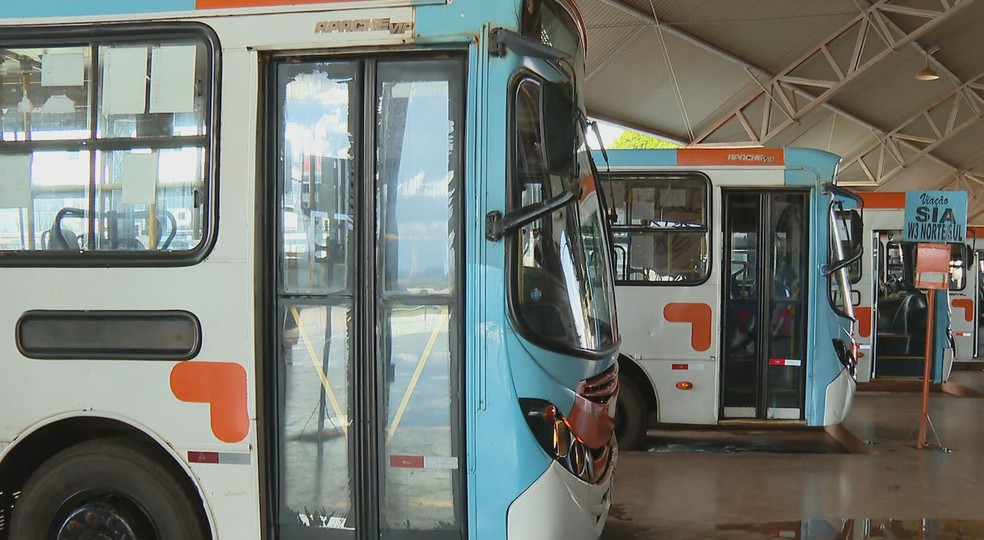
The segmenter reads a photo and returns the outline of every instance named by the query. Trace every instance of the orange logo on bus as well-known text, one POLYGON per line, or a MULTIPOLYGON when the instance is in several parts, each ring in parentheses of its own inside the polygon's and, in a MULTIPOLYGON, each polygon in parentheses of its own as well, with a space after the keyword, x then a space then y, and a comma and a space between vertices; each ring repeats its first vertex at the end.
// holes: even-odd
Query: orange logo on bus
POLYGON ((211 429, 216 437, 223 442, 234 443, 244 440, 249 434, 249 420, 247 402, 247 374, 243 366, 235 363, 186 361, 179 363, 172 369, 170 380, 171 389, 176 398, 184 402, 209 404, 211 429))
POLYGON ((860 337, 864 337, 866 338, 871 336, 871 331, 872 323, 871 319, 872 315, 872 307, 856 307, 855 312, 856 318, 858 322, 858 332, 860 337))
POLYGON ((709 305, 701 303, 669 303, 664 308, 664 317, 667 321, 675 323, 689 323, 691 327, 691 343, 694 350, 700 352, 706 351, 711 347, 712 311, 709 305))
POLYGON ((677 150, 677 164, 683 166, 704 166, 727 165, 756 166, 782 166, 785 162, 784 150, 780 148, 763 149, 759 148, 739 149, 729 148, 725 149, 717 148, 689 148, 677 150))
POLYGON ((957 309, 964 309, 965 319, 968 322, 973 320, 974 307, 974 303, 972 299, 964 298, 961 298, 952 300, 952 306, 957 309))

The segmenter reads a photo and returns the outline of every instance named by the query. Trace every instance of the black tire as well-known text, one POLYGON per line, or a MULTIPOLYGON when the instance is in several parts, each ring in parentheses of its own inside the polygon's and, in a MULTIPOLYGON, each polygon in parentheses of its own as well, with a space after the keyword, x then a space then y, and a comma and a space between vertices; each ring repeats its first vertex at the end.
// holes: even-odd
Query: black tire
POLYGON ((82 534, 93 534, 97 537, 119 538, 128 537, 138 540, 207 540, 210 536, 204 523, 201 506, 167 468, 139 445, 130 444, 120 439, 101 439, 87 442, 71 447, 53 456, 32 474, 22 490, 13 510, 10 539, 52 540, 88 538, 82 534))
POLYGON ((650 414, 646 406, 641 393, 636 384, 627 377, 619 375, 619 392, 617 400, 615 420, 616 424, 615 430, 619 450, 633 450, 640 449, 644 441, 650 414))

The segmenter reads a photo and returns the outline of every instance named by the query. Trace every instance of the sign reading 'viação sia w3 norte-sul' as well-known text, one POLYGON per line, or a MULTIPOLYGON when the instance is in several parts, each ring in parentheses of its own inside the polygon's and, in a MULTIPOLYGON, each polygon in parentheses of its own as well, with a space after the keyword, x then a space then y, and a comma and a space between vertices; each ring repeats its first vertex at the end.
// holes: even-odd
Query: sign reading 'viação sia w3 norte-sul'
POLYGON ((967 222, 967 193, 963 191, 908 191, 906 195, 905 218, 903 233, 903 241, 937 243, 959 243, 965 241, 967 222))

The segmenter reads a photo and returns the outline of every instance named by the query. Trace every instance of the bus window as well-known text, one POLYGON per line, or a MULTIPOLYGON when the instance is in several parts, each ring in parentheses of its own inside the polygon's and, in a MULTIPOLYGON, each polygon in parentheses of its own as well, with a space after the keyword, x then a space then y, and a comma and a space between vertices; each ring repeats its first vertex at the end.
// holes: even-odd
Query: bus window
POLYGON ((616 178, 613 205, 617 212, 617 220, 613 227, 616 257, 616 278, 619 283, 633 284, 671 282, 675 284, 700 283, 706 280, 709 271, 708 252, 709 229, 707 216, 708 183, 705 177, 695 174, 662 175, 644 177, 616 178))
POLYGON ((351 110, 355 89, 352 83, 356 75, 356 63, 320 63, 315 70, 304 64, 283 66, 282 77, 290 77, 283 106, 286 122, 285 172, 281 205, 282 233, 281 246, 285 293, 332 293, 344 291, 349 287, 349 266, 351 262, 351 246, 354 223, 351 211, 355 191, 352 146, 354 126, 351 110))
POLYGON ((966 287, 967 281, 967 263, 969 256, 967 246, 963 244, 951 244, 950 274, 949 283, 949 291, 961 291, 966 287))
POLYGON ((837 201, 831 206, 831 231, 832 237, 830 241, 830 266, 839 266, 843 256, 843 260, 856 259, 846 266, 850 285, 860 282, 862 269, 861 256, 862 217, 858 211, 853 209, 847 210, 837 201))
MULTIPOLYGON (((900 230, 887 233, 888 242, 887 249, 888 256, 884 264, 882 284, 888 288, 887 293, 896 292, 903 288, 914 289, 916 278, 915 270, 916 262, 917 244, 912 242, 899 242, 898 238, 902 236, 900 230)), ((967 247, 963 244, 951 244, 951 252, 949 278, 949 291, 961 291, 967 286, 967 262, 969 255, 967 247)))
POLYGON ((208 141, 213 131, 209 118, 211 107, 211 45, 194 31, 183 31, 149 40, 133 41, 133 36, 101 39, 84 45, 0 48, 0 59, 7 77, 17 77, 19 92, 3 92, 0 137, 0 171, 5 186, 0 192, 0 251, 70 256, 84 252, 101 252, 104 258, 135 252, 189 252, 200 248, 206 235, 208 141))

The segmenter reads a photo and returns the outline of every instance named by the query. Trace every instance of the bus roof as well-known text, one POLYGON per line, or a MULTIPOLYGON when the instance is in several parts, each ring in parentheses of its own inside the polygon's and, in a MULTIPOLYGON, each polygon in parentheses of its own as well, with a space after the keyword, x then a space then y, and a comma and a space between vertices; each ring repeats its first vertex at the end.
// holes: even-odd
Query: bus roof
MULTIPOLYGON (((615 167, 753 167, 783 167, 808 166, 819 163, 831 167, 841 160, 839 156, 821 150, 787 147, 789 148, 692 148, 670 149, 622 149, 608 150, 611 165, 615 167)), ((595 158, 599 163, 603 162, 603 158, 596 153, 595 158)))
POLYGON ((8 2, 4 5, 2 19, 45 17, 89 16, 103 15, 190 11, 220 9, 287 7, 302 7, 306 6, 336 9, 357 7, 361 8, 384 7, 435 4, 446 4, 449 0, 90 0, 82 2, 75 0, 48 0, 41 2, 8 2))

